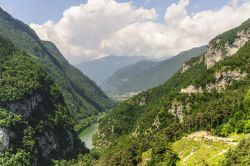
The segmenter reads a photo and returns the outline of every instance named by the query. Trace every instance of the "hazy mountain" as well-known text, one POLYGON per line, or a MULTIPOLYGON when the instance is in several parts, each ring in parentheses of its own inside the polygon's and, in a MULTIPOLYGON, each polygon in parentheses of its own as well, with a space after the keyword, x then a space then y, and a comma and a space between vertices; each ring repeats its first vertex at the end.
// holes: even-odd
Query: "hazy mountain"
POLYGON ((113 73, 122 68, 129 65, 134 64, 146 58, 142 57, 136 56, 108 56, 103 58, 102 58, 86 62, 80 64, 76 66, 79 69, 91 79, 97 83, 98 85, 102 85, 106 79, 112 75, 113 73))
POLYGON ((163 83, 174 75, 181 67, 184 63, 194 57, 196 57, 202 54, 207 50, 207 46, 201 46, 203 47, 194 48, 190 50, 185 51, 169 59, 165 60, 161 62, 151 62, 147 61, 136 63, 138 64, 131 65, 121 69, 114 73, 111 77, 106 80, 104 85, 101 86, 103 90, 111 96, 120 95, 125 94, 131 92, 135 92, 145 90, 159 85, 163 83))

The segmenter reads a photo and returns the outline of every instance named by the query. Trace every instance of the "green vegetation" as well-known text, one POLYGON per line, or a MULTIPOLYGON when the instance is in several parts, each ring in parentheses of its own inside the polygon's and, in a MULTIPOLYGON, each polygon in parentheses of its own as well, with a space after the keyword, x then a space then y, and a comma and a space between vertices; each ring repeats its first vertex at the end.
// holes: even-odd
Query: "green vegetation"
MULTIPOLYGON (((9 140, 9 146, 4 147, 0 154, 0 165, 6 166, 15 165, 53 165, 87 165, 109 166, 116 165, 134 165, 146 163, 151 166, 160 165, 167 165, 172 166, 183 163, 185 158, 189 158, 188 165, 217 165, 221 163, 225 165, 239 165, 250 164, 249 157, 249 138, 243 140, 236 148, 232 148, 225 156, 220 155, 234 144, 220 141, 202 140, 202 144, 194 139, 182 138, 193 132, 202 130, 209 131, 214 135, 234 137, 241 140, 243 135, 247 135, 250 131, 250 76, 248 75, 243 79, 231 82, 220 92, 215 90, 210 92, 206 89, 207 85, 216 83, 215 73, 222 71, 238 71, 250 74, 250 41, 233 56, 229 57, 207 70, 202 55, 189 61, 191 68, 184 73, 178 72, 168 81, 162 85, 142 93, 125 102, 121 103, 100 120, 99 131, 94 140, 96 146, 104 149, 93 149, 89 152, 80 142, 74 129, 75 121, 94 115, 113 104, 100 89, 92 82, 67 63, 53 44, 41 41, 32 30, 22 23, 14 19, 1 9, 0 14, 0 34, 11 40, 14 44, 0 37, 0 60, 1 64, 0 71, 0 128, 4 129, 9 140), (189 94, 179 92, 190 85, 202 89, 204 93, 195 93, 189 94), (50 77, 56 78, 55 83, 50 77), (203 150, 209 146, 210 150, 203 150), (236 137, 235 133, 241 135, 236 137)), ((232 41, 237 30, 234 29, 219 37, 224 41, 232 41)), ((79 131, 92 120, 91 119, 83 122, 75 128, 79 131)), ((240 30, 250 27, 249 20, 236 29, 240 30)), ((151 77, 146 77, 146 81, 151 77)))
POLYGON ((97 149, 92 149, 90 152, 90 153, 83 155, 79 155, 76 159, 70 160, 55 160, 54 163, 55 166, 87 166, 94 165, 98 159, 99 159, 101 154, 99 150, 97 149))
POLYGON ((9 112, 8 111, 4 109, 0 109, 0 119, 1 117, 0 123, 0 127, 3 128, 10 130, 15 130, 16 138, 12 140, 9 148, 0 153, 0 165, 4 166, 8 166, 17 165, 27 166, 31 164, 34 156, 33 157, 35 150, 35 142, 33 136, 34 132, 33 130, 21 117, 9 112), (19 139, 22 138, 24 139, 19 139))
POLYGON ((98 121, 100 115, 94 115, 92 116, 91 116, 80 121, 80 122, 75 125, 75 130, 79 133, 86 128, 90 126, 98 121))
POLYGON ((205 132, 199 132, 191 134, 187 137, 185 137, 173 143, 173 150, 177 153, 180 158, 180 162, 177 162, 177 165, 184 165, 188 166, 199 165, 221 165, 225 157, 224 154, 227 152, 229 148, 234 148, 237 142, 234 142, 234 140, 230 140, 227 138, 218 137, 212 136, 208 134, 205 132))
POLYGON ((224 161, 222 165, 226 166, 230 166, 232 165, 237 166, 241 166, 250 165, 250 137, 247 137, 249 138, 243 140, 235 149, 231 149, 226 155, 226 159, 224 161))
POLYGON ((0 37, 0 92, 0 128, 7 133, 5 133, 9 141, 8 146, 1 150, 0 157, 0 165, 5 166, 19 165, 26 166, 35 164, 42 165, 52 165, 52 159, 69 159, 81 153, 84 153, 88 151, 81 143, 76 134, 74 127, 74 119, 70 113, 59 90, 53 81, 43 70, 34 58, 14 47, 14 46, 10 41, 0 37), (45 150, 47 146, 52 146, 48 139, 48 137, 56 140, 56 147, 54 147, 53 152, 45 150), (40 143, 43 139, 45 143, 40 143))
MULTIPOLYGON (((142 154, 152 148, 152 153, 151 160, 147 162, 153 165, 161 164, 170 165, 174 165, 178 158, 171 148, 171 144, 185 135, 192 132, 202 130, 210 131, 214 134, 221 136, 226 136, 232 133, 249 133, 249 128, 250 112, 248 102, 249 98, 250 80, 249 75, 242 80, 234 81, 227 86, 226 89, 220 92, 216 91, 209 92, 205 89, 207 85, 216 83, 215 74, 220 71, 236 70, 242 72, 250 73, 250 41, 233 56, 227 58, 208 70, 205 65, 202 56, 191 60, 188 64, 192 64, 192 67, 184 73, 178 72, 168 81, 165 84, 142 93, 127 101, 120 104, 104 117, 100 123, 99 129, 100 133, 97 137, 96 145, 105 148, 98 163, 100 165, 124 165, 129 164, 134 165, 142 162, 142 154), (180 93, 181 89, 190 85, 203 88, 203 93, 191 94, 180 93), (182 121, 175 116, 169 111, 175 102, 179 103, 179 107, 182 108, 182 121), (160 146, 159 150, 153 150, 160 146), (168 158, 168 160, 163 159, 168 158)), ((218 152, 227 146, 218 144, 214 152, 218 152)), ((218 161, 222 161, 222 158, 218 157, 218 161)), ((213 161, 207 161, 209 164, 213 161)))
MULTIPOLYGON (((41 41, 32 29, 27 25, 20 21, 15 19, 7 13, 4 10, 0 9, 0 35, 8 39, 19 49, 26 52, 27 54, 32 55, 35 59, 42 67, 48 74, 51 78, 55 79, 56 84, 63 96, 66 104, 69 109, 77 122, 81 121, 81 120, 93 115, 96 115, 104 110, 113 106, 113 102, 107 97, 95 83, 90 80, 77 69, 68 63, 59 51, 54 44, 46 41, 41 41)), ((14 59, 13 58, 11 63, 16 64, 14 61, 19 61, 14 59)), ((36 88, 34 87, 26 87, 29 88, 36 88)), ((18 65, 21 67, 22 63, 18 65)), ((32 68, 29 70, 32 72, 32 68)), ((18 83, 22 85, 22 82, 18 83)), ((15 90, 13 88, 13 93, 15 90)), ((15 94, 18 96, 19 94, 15 94)))
POLYGON ((201 46, 203 47, 194 48, 190 50, 185 51, 169 59, 165 60, 161 62, 153 62, 143 61, 139 63, 120 69, 109 78, 102 87, 106 93, 110 95, 110 96, 121 95, 125 93, 147 90, 150 88, 158 86, 162 84, 171 78, 181 67, 184 63, 194 57, 199 56, 207 51, 207 46, 201 46))
POLYGON ((246 20, 248 21, 243 22, 240 26, 228 31, 223 33, 219 35, 210 42, 212 44, 220 48, 223 48, 227 42, 230 45, 234 42, 236 37, 237 37, 237 33, 243 31, 247 30, 250 26, 250 19, 246 20), (218 40, 220 40, 219 42, 215 42, 218 40))
POLYGON ((14 52, 12 58, 10 59, 6 59, 0 60, 1 65, 1 69, 2 73, 0 77, 1 80, 0 85, 0 103, 6 102, 15 101, 25 96, 31 95, 34 90, 37 89, 42 88, 42 85, 37 82, 38 79, 45 79, 46 75, 42 72, 41 73, 40 67, 36 64, 34 64, 34 61, 29 58, 26 54, 20 51, 14 52), (28 65, 30 68, 25 67, 28 65))

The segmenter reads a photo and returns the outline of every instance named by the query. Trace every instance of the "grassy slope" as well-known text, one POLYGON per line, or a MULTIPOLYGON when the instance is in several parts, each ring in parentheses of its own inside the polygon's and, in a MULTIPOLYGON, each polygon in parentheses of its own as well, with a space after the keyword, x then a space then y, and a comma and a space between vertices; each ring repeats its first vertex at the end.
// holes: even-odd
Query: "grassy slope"
POLYGON ((250 136, 247 136, 249 137, 241 141, 235 149, 231 149, 226 155, 226 157, 224 161, 223 162, 223 166, 230 166, 232 165, 237 166, 241 166, 250 165, 250 136))
POLYGON ((216 166, 217 165, 221 165, 221 164, 225 158, 225 154, 230 148, 234 149, 240 140, 241 140, 248 137, 250 135, 244 134, 240 134, 242 135, 236 134, 232 135, 227 138, 223 137, 210 136, 208 133, 204 132, 196 132, 181 139, 173 143, 173 150, 177 153, 180 158, 180 161, 178 161, 177 165, 184 165, 188 166, 199 165, 212 165, 216 166), (241 139, 237 138, 241 137, 241 139))

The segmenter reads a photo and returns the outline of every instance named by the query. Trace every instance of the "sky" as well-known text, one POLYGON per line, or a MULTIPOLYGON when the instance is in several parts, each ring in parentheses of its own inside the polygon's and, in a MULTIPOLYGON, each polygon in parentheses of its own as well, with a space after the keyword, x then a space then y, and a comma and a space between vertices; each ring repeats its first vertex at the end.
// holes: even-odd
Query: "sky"
MULTIPOLYGON (((58 21, 63 15, 64 10, 68 9, 69 7, 82 4, 86 4, 88 0, 21 0, 23 1, 17 0, 0 0, 0 5, 4 7, 10 13, 17 18, 28 24, 32 23, 41 24, 47 21, 47 20, 58 21)), ((229 0, 202 0, 202 4, 200 0, 191 0, 188 9, 189 12, 194 12, 211 9, 216 10, 226 4, 229 0)), ((171 5, 173 3, 177 0, 133 0, 133 5, 138 7, 151 8, 155 8, 161 17, 165 15, 166 7, 171 5)), ((117 2, 128 2, 128 0, 117 0, 117 2)))
POLYGON ((182 51, 207 44, 213 38, 217 35, 238 25, 250 17, 250 0, 150 0, 52 0, 0 0, 0 6, 16 18, 30 25, 35 31, 41 39, 54 42, 68 60, 73 64, 110 55, 131 56, 143 56, 149 58, 166 58, 177 54, 182 51))

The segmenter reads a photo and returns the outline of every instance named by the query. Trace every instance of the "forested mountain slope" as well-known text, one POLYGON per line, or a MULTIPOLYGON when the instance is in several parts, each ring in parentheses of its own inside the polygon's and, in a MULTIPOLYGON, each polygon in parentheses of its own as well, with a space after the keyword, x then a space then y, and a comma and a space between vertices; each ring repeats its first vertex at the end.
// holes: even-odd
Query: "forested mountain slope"
POLYGON ((92 115, 111 107, 113 103, 101 90, 96 84, 84 75, 77 69, 68 63, 66 60, 53 43, 48 42, 40 40, 33 30, 27 25, 26 25, 20 21, 15 19, 7 13, 4 10, 0 9, 0 35, 11 40, 15 46, 31 55, 33 55, 42 66, 46 72, 48 72, 50 76, 54 78, 57 85, 62 93, 66 103, 70 110, 73 115, 78 119, 84 118, 88 116, 92 115))
POLYGON ((133 90, 131 89, 129 83, 127 86, 127 82, 130 82, 140 76, 143 72, 148 70, 160 63, 152 61, 144 60, 134 64, 130 65, 120 69, 117 71, 110 77, 106 79, 104 84, 100 87, 110 96, 113 97, 117 95, 121 95, 126 93, 140 91, 140 88, 138 89, 133 90))
POLYGON ((24 166, 35 165, 52 165, 52 159, 69 159, 76 156, 80 153, 86 153, 88 151, 80 141, 74 129, 74 121, 65 103, 62 95, 54 82, 42 68, 35 58, 22 51, 17 48, 9 41, 0 37, 0 121, 0 166, 9 166, 20 165, 24 166))
MULTIPOLYGON (((207 49, 207 46, 200 47, 194 48, 193 49, 181 52, 181 53, 171 58, 158 63, 154 62, 143 63, 143 62, 132 65, 122 69, 113 74, 110 78, 108 78, 102 88, 105 92, 111 96, 126 94, 126 93, 146 90, 160 85, 162 84, 172 77, 181 67, 184 63, 194 57, 196 57, 203 53, 205 53, 207 49)), ((188 66, 185 67, 188 68, 188 66)))
MULTIPOLYGON (((218 36, 209 43, 207 52, 198 57, 192 59, 186 63, 189 67, 186 71, 180 70, 168 81, 162 85, 142 93, 127 101, 120 104, 105 116, 101 122, 99 128, 99 132, 96 138, 96 145, 105 149, 102 153, 101 158, 97 161, 97 165, 136 165, 141 163, 145 152, 151 153, 147 165, 174 165, 179 159, 178 155, 173 151, 172 143, 181 138, 185 135, 195 131, 203 130, 210 131, 214 134, 220 136, 227 136, 231 133, 250 133, 250 127, 250 43, 250 20, 248 20, 238 27, 222 34, 218 36)), ((233 151, 227 154, 228 158, 222 165, 228 165, 238 161, 232 161, 231 156, 237 155, 239 162, 247 161, 249 152, 246 150, 248 143, 243 143, 240 145, 246 149, 239 152, 239 154, 233 151)))

